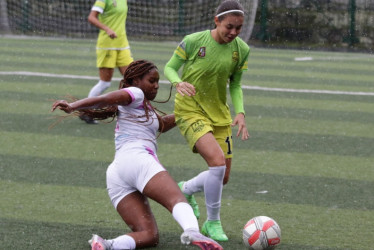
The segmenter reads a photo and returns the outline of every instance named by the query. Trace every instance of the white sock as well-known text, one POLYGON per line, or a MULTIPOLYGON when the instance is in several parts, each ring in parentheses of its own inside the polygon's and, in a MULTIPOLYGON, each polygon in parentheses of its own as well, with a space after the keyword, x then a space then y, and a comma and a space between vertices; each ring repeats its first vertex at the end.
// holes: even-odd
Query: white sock
POLYGON ((97 96, 101 95, 104 91, 110 87, 111 83, 110 81, 108 82, 100 80, 99 81, 90 91, 88 97, 97 96))
POLYGON ((107 242, 111 244, 111 249, 113 250, 132 249, 136 249, 136 243, 134 239, 131 236, 127 235, 123 235, 111 240, 107 240, 107 242))
POLYGON ((186 194, 191 195, 197 192, 200 192, 204 190, 204 185, 206 178, 209 174, 209 171, 203 171, 205 172, 201 172, 200 174, 193 178, 185 182, 182 189, 182 192, 186 194))
POLYGON ((224 164, 223 166, 209 167, 209 175, 205 179, 204 188, 206 208, 207 208, 207 220, 220 220, 220 215, 221 199, 223 184, 223 180, 225 173, 226 166, 224 164))
POLYGON ((198 232, 199 230, 198 222, 194 214, 192 207, 187 203, 183 202, 179 202, 173 207, 172 214, 174 218, 182 228, 184 232, 187 229, 196 229, 198 232))

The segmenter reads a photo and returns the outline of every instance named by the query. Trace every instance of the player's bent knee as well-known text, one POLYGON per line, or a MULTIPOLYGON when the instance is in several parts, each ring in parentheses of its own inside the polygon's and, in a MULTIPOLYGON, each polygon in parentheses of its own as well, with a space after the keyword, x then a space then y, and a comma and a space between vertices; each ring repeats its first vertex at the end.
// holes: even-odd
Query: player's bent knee
POLYGON ((206 157, 203 156, 203 157, 206 161, 209 166, 222 166, 226 164, 225 157, 222 153, 222 155, 220 154, 214 154, 214 155, 206 157))

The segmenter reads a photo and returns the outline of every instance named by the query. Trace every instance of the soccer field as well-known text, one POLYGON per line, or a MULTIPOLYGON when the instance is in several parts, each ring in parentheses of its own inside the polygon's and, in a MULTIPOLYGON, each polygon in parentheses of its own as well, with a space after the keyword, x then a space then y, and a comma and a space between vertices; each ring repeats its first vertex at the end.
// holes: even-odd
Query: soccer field
MULTIPOLYGON (((250 218, 261 215, 269 216, 277 221, 282 231, 281 243, 277 249, 292 250, 373 249, 374 227, 374 56, 367 54, 267 49, 252 47, 249 62, 249 69, 242 79, 247 123, 252 138, 243 142, 234 137, 234 156, 230 182, 224 187, 221 220, 230 240, 221 244, 227 250, 244 249, 241 237, 241 229, 250 218)), ((109 239, 130 231, 110 203, 105 187, 105 172, 114 155, 113 130, 116 123, 88 125, 75 118, 67 118, 49 130, 55 116, 62 112, 50 113, 52 101, 68 95, 83 98, 97 81, 98 73, 95 67, 95 40, 53 40, 37 38, 0 37, 0 233, 0 249, 90 249, 87 241, 93 232, 109 239)), ((186 180, 207 168, 200 156, 192 153, 177 128, 159 137, 159 159, 177 181, 186 180)), ((152 60, 159 68, 162 82, 157 100, 166 100, 169 94, 170 86, 161 72, 178 43, 146 42, 130 41, 134 58, 152 60)), ((160 231, 160 244, 156 249, 191 249, 180 244, 181 230, 170 214, 161 205, 151 202, 160 231)), ((199 221, 200 227, 206 218, 203 194, 196 195, 203 216, 199 221)), ((165 104, 155 104, 160 110, 170 113, 173 109, 173 97, 165 104)), ((116 90, 120 76, 117 71, 110 90, 116 90)))

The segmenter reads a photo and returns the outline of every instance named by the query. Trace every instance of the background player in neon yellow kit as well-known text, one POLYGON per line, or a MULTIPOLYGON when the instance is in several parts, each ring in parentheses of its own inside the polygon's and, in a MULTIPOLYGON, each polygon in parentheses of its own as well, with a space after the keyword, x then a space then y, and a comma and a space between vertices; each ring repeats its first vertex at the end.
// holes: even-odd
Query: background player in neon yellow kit
MULTIPOLYGON (((101 95, 106 89, 110 87, 115 67, 117 66, 122 76, 127 67, 133 60, 131 55, 130 48, 126 33, 126 22, 128 7, 126 0, 97 0, 94 4, 88 17, 89 22, 100 29, 97 41, 96 53, 97 55, 97 66, 99 70, 100 81, 89 91, 89 97, 101 95)), ((79 117, 89 123, 96 123, 96 121, 89 117, 83 115, 79 117)))
POLYGON ((221 197, 223 184, 228 182, 231 167, 232 149, 232 137, 231 126, 238 125, 238 131, 237 136, 241 136, 242 141, 248 139, 249 135, 245 122, 245 114, 243 106, 242 91, 240 82, 243 70, 247 70, 247 61, 249 53, 249 46, 238 37, 244 21, 244 12, 242 6, 235 0, 222 2, 217 9, 214 20, 216 27, 212 30, 208 30, 188 35, 182 41, 165 67, 165 75, 176 88, 177 92, 174 111, 177 125, 194 152, 198 152, 207 162, 209 170, 201 173, 188 181, 179 183, 180 187, 193 208, 196 216, 200 215, 197 204, 193 196, 195 192, 204 191, 208 217, 202 228, 202 232, 212 238, 219 241, 227 241, 228 239, 222 228, 220 217, 221 197), (233 122, 226 99, 228 82, 230 93, 236 114, 233 122), (181 79, 177 71, 184 65, 181 79))

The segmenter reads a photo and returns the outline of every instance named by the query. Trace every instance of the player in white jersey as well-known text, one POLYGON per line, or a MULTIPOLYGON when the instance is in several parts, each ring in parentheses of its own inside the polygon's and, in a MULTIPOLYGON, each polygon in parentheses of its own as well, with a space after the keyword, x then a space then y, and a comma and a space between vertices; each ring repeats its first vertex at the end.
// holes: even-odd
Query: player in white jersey
POLYGON ((115 139, 116 153, 113 161, 107 169, 107 189, 113 205, 132 232, 115 238, 106 240, 95 234, 89 242, 93 249, 132 249, 156 246, 159 242, 159 234, 156 221, 149 205, 148 198, 156 201, 168 209, 184 231, 181 236, 181 244, 192 244, 204 249, 218 250, 223 249, 218 243, 211 239, 202 235, 199 231, 198 223, 192 209, 176 183, 157 159, 157 144, 156 140, 159 132, 165 132, 175 126, 175 119, 173 114, 160 116, 152 106, 150 102, 157 96, 159 76, 157 68, 153 63, 143 60, 139 60, 130 64, 124 74, 124 78, 121 82, 120 89, 100 96, 86 98, 70 103, 64 100, 55 101, 51 110, 60 109, 67 113, 84 114, 94 119, 105 119, 109 117, 117 117, 117 125, 115 131, 115 139))

